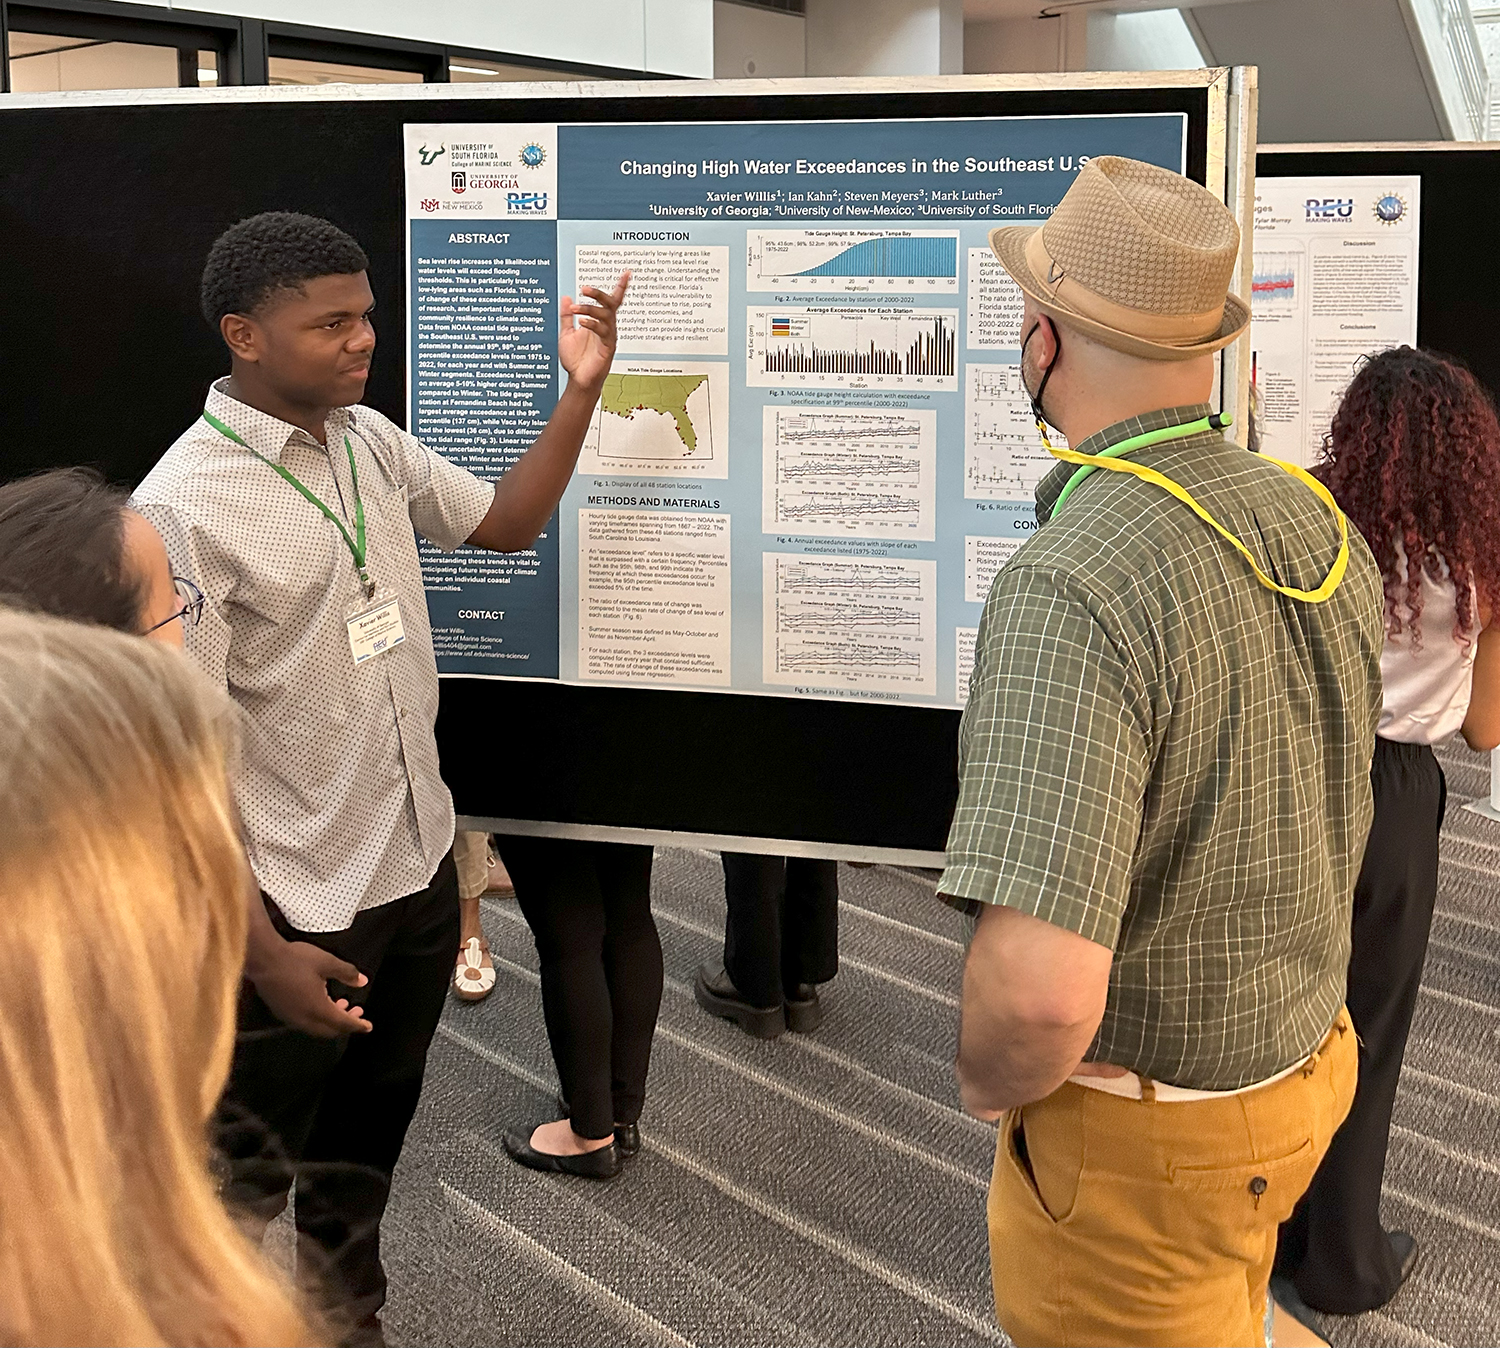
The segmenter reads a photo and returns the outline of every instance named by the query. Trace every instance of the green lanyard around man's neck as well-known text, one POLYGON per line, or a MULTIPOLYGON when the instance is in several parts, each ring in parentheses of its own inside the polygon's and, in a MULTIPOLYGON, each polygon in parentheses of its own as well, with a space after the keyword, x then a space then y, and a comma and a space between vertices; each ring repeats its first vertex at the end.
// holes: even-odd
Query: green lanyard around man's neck
POLYGON ((358 575, 368 597, 373 594, 374 588, 366 567, 367 555, 365 517, 359 490, 355 458, 349 438, 345 435, 345 444, 348 455, 354 494, 355 516, 355 532, 352 537, 342 519, 287 468, 259 453, 226 424, 205 409, 202 415, 208 425, 234 442, 245 448, 288 482, 338 528, 352 555, 358 575))

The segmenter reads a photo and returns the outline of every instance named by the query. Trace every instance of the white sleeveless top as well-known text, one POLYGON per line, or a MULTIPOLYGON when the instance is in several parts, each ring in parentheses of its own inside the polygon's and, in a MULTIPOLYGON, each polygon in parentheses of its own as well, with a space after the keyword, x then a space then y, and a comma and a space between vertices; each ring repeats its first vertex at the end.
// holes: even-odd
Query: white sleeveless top
MULTIPOLYGON (((1376 733, 1386 739, 1406 743, 1434 745, 1448 740, 1462 727, 1470 702, 1478 633, 1477 604, 1475 622, 1466 642, 1455 639, 1456 591, 1445 564, 1440 562, 1443 579, 1435 582, 1424 570, 1420 580, 1423 604, 1420 616, 1421 647, 1413 646, 1409 612, 1404 601, 1397 606, 1402 620, 1402 631, 1394 637, 1387 633, 1382 655, 1383 709, 1376 733)), ((1405 559, 1398 546, 1398 564, 1405 573, 1405 559)))

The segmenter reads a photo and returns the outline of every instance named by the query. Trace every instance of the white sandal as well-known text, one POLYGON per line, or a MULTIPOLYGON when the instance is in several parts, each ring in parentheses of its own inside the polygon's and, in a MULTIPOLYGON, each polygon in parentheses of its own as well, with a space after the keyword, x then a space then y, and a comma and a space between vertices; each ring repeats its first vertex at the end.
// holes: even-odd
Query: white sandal
POLYGON ((459 999, 471 1002, 482 1000, 492 992, 496 981, 496 975, 487 944, 479 937, 469 939, 459 953, 453 976, 453 991, 459 999))

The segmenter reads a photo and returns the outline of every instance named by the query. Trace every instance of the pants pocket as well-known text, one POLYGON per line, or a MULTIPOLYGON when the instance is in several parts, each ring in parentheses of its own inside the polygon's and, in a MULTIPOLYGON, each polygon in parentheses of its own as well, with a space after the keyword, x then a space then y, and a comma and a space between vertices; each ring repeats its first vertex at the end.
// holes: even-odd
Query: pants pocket
POLYGON ((1197 1204, 1216 1212, 1258 1226, 1284 1222, 1311 1181, 1320 1156, 1310 1136, 1284 1155, 1231 1166, 1197 1165, 1172 1165, 1170 1172, 1172 1186, 1193 1197, 1197 1204))
POLYGON ((1022 1110, 1016 1108, 1007 1119, 1005 1127, 1005 1148, 1007 1159, 1017 1178, 1025 1188, 1038 1213, 1054 1226, 1069 1217, 1069 1212, 1054 1212, 1044 1196, 1032 1163, 1027 1141, 1022 1110))

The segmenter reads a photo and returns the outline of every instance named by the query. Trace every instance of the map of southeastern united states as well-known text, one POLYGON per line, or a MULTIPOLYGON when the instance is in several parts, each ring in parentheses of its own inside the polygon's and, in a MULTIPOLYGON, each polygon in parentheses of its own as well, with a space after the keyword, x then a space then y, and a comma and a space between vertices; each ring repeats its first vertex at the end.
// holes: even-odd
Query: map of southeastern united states
POLYGON ((696 450, 696 432, 687 411, 686 403, 696 389, 707 381, 707 375, 645 375, 613 373, 606 376, 601 399, 603 411, 630 420, 636 411, 646 410, 674 418, 679 436, 690 453, 696 450))

